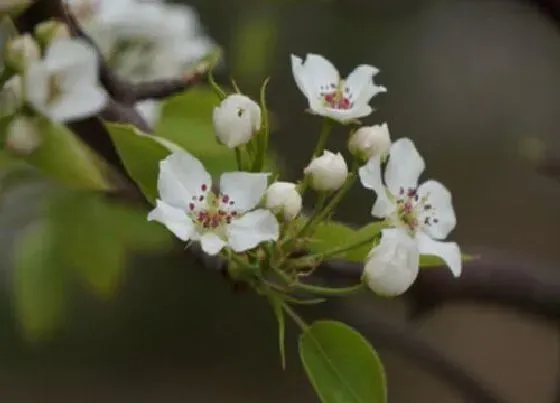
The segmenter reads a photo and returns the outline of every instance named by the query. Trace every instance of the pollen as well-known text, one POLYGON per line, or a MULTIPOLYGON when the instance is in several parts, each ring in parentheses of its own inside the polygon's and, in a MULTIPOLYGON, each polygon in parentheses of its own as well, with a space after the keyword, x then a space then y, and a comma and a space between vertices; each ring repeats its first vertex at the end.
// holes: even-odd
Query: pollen
POLYGON ((345 87, 342 81, 338 86, 333 83, 326 84, 320 87, 320 95, 325 106, 333 109, 346 110, 353 108, 352 95, 348 87, 345 87))

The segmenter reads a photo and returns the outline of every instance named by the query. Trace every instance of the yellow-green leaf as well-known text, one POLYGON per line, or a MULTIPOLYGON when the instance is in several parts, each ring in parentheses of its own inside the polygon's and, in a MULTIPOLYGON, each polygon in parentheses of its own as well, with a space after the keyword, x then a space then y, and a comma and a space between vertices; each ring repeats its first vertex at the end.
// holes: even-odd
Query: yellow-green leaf
POLYGON ((45 119, 39 119, 38 125, 43 141, 42 145, 29 156, 24 159, 29 163, 39 169, 47 175, 73 188, 93 190, 108 190, 110 187, 104 175, 102 162, 87 146, 66 127, 49 121, 45 119))
POLYGON ((173 149, 179 147, 169 142, 163 142, 155 136, 147 135, 131 125, 105 123, 106 127, 129 174, 135 181, 148 200, 153 203, 157 197, 157 180, 159 172, 159 165, 160 161, 170 154, 173 149))
POLYGON ((34 340, 46 337, 60 324, 64 314, 64 303, 66 276, 59 259, 53 248, 51 229, 45 221, 27 229, 18 240, 15 251, 14 276, 14 293, 16 314, 26 336, 30 339, 34 340))
POLYGON ((385 372, 382 364, 377 354, 369 343, 356 331, 343 323, 332 321, 317 321, 305 330, 299 341, 300 356, 307 374, 322 403, 386 403, 387 398, 385 372))

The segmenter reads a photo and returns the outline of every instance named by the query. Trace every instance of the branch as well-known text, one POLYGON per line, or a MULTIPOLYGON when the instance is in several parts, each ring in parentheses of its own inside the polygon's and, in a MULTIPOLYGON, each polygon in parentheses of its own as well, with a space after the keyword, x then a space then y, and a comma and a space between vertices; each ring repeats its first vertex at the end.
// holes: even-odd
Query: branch
MULTIPOLYGON (((560 282, 557 277, 543 275, 542 268, 532 263, 501 254, 492 250, 480 251, 480 258, 464 263, 463 272, 460 278, 454 278, 448 269, 444 267, 422 269, 415 283, 404 296, 408 303, 412 316, 424 315, 448 302, 470 302, 495 304, 556 321, 560 319, 560 282)), ((326 260, 315 271, 317 276, 332 282, 341 279, 348 281, 359 281, 363 270, 363 263, 341 260, 326 260)), ((550 273, 556 271, 551 268, 550 273)))

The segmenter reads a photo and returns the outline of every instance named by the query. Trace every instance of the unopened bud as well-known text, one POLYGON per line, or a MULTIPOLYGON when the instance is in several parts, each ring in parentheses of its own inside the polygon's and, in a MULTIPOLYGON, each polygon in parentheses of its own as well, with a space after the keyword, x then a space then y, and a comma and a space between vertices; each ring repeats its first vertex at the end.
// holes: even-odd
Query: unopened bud
POLYGON ((8 126, 5 145, 7 149, 20 156, 28 156, 34 152, 42 143, 42 138, 36 125, 31 118, 25 117, 15 117, 8 126))
POLYGON ((12 39, 7 42, 5 52, 5 65, 18 72, 22 72, 26 70, 29 65, 35 61, 40 59, 41 53, 39 46, 30 34, 26 34, 19 36, 12 39))
POLYGON ((22 80, 20 76, 16 75, 4 83, 4 85, 0 91, 0 118, 12 115, 22 106, 23 102, 23 91, 22 80))
POLYGON ((44 46, 48 46, 52 42, 59 39, 70 38, 70 32, 67 25, 58 21, 51 20, 40 23, 36 26, 34 31, 36 39, 44 46))
POLYGON ((309 175, 310 177, 312 188, 317 191, 333 191, 339 189, 345 181, 348 175, 348 167, 343 157, 340 153, 336 154, 325 150, 321 156, 314 158, 308 166, 304 170, 304 174, 309 175))
POLYGON ((248 97, 238 94, 233 94, 224 99, 218 107, 214 108, 213 115, 213 122, 216 134, 221 143, 230 148, 234 148, 247 143, 256 132, 260 129, 261 119, 261 111, 259 105, 248 97))
POLYGON ((370 157, 378 155, 382 157, 387 154, 391 145, 391 140, 387 124, 385 124, 359 128, 356 132, 351 135, 348 144, 348 148, 351 154, 361 160, 368 160, 370 157))
POLYGON ((289 221, 294 219, 298 215, 302 208, 302 198, 300 194, 297 190, 295 184, 287 182, 275 182, 269 186, 266 192, 266 208, 277 214, 283 214, 285 220, 289 221))

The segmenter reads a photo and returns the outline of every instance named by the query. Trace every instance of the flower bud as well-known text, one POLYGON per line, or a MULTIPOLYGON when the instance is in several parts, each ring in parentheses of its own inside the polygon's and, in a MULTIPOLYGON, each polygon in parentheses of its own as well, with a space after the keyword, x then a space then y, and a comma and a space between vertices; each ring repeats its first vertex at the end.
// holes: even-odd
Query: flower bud
POLYGON ((276 214, 283 214, 285 220, 289 221, 294 219, 302 209, 302 198, 300 194, 297 190, 295 184, 287 182, 275 182, 269 186, 266 192, 266 208, 272 211, 276 214))
POLYGON ((0 118, 12 115, 22 106, 23 102, 23 91, 22 80, 20 76, 16 75, 5 82, 3 87, 0 91, 0 105, 2 106, 0 109, 0 118))
POLYGON ((310 175, 311 183, 312 188, 317 191, 334 191, 341 187, 345 181, 348 175, 348 168, 344 159, 340 153, 335 154, 325 150, 321 156, 314 158, 308 166, 304 170, 304 175, 310 175))
POLYGON ((30 34, 24 34, 8 41, 6 45, 5 54, 5 62, 8 67, 18 72, 22 72, 33 62, 40 59, 41 55, 39 46, 30 34))
POLYGON ((382 230, 382 237, 380 243, 370 251, 364 270, 363 277, 368 287, 377 294, 383 296, 397 296, 403 294, 415 281, 419 271, 419 251, 415 240, 408 235, 404 230, 392 228, 382 230))
POLYGON ((348 143, 348 148, 351 154, 357 158, 365 161, 371 157, 376 155, 383 156, 387 154, 391 145, 391 140, 387 124, 385 124, 359 128, 355 133, 354 132, 351 136, 348 143))
POLYGON ((70 32, 67 25, 58 21, 50 20, 41 23, 36 26, 34 32, 36 37, 39 42, 45 46, 49 45, 52 42, 59 39, 70 38, 70 32))
POLYGON ((217 136, 221 143, 230 148, 234 148, 240 145, 247 143, 256 132, 260 129, 261 119, 261 111, 259 105, 249 98, 243 95, 233 94, 224 99, 218 107, 214 108, 213 115, 213 123, 217 136))
POLYGON ((42 144, 42 138, 37 127, 31 118, 21 116, 23 117, 17 117, 8 125, 5 145, 7 149, 20 156, 28 156, 42 144))

